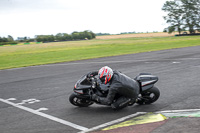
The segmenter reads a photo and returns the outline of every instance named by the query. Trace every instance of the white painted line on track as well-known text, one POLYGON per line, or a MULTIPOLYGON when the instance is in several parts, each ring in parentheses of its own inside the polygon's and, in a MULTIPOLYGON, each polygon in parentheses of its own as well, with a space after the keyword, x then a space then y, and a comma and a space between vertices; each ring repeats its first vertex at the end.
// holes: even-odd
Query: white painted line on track
MULTIPOLYGON (((90 128, 90 129, 73 123, 69 122, 53 116, 40 112, 38 112, 42 110, 46 110, 45 108, 37 109, 39 110, 34 110, 30 108, 23 106, 22 105, 10 102, 9 100, 16 100, 15 98, 11 98, 6 100, 0 98, 0 101, 7 104, 11 105, 15 107, 26 111, 43 117, 59 123, 69 126, 76 129, 81 130, 81 131, 77 133, 85 133, 100 129, 104 127, 105 127, 121 122, 126 120, 127 119, 148 113, 149 112, 138 112, 134 114, 129 115, 115 120, 102 124, 95 127, 90 128)), ((164 113, 174 113, 187 112, 191 112, 200 111, 200 109, 186 109, 182 110, 174 110, 158 111, 154 113, 158 113, 160 114, 164 113)))
POLYGON ((183 110, 173 110, 159 111, 155 113, 173 113, 186 112, 191 112, 200 111, 200 109, 187 109, 183 110))
POLYGON ((78 125, 64 120, 50 115, 40 112, 38 111, 40 110, 36 110, 23 106, 22 105, 13 103, 7 100, 1 99, 0 97, 0 101, 7 104, 11 105, 15 107, 29 112, 43 117, 59 123, 69 126, 82 131, 87 130, 88 130, 88 128, 81 126, 78 125))
POLYGON ((79 132, 80 133, 84 133, 93 131, 104 127, 118 123, 130 118, 135 117, 139 115, 146 114, 146 112, 138 112, 134 114, 133 114, 120 118, 116 120, 114 120, 110 122, 105 123, 101 125, 91 128, 90 129, 79 132))

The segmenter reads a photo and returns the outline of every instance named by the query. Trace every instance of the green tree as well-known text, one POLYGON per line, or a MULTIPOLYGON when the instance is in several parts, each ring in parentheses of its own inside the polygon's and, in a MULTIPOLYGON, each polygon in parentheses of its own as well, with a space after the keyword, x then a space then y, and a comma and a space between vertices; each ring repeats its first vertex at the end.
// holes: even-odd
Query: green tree
POLYGON ((162 8, 162 10, 165 10, 163 11, 168 12, 167 16, 164 16, 164 19, 167 20, 165 21, 171 25, 168 27, 168 32, 171 33, 176 30, 179 32, 180 35, 181 31, 182 28, 181 28, 183 24, 182 13, 182 8, 180 2, 174 1, 166 1, 166 2, 162 8))
POLYGON ((49 42, 53 42, 55 39, 53 35, 49 35, 48 34, 47 39, 49 42))
POLYGON ((38 42, 42 42, 42 37, 39 35, 36 36, 36 41, 38 42))
POLYGON ((76 32, 76 31, 72 33, 72 36, 73 40, 79 40, 80 39, 79 32, 76 32))
POLYGON ((55 37, 57 41, 64 41, 63 34, 64 33, 60 33, 56 34, 56 35, 55 37))
POLYGON ((2 38, 2 42, 8 42, 8 39, 4 37, 2 38))
POLYGON ((7 38, 9 42, 10 42, 14 41, 13 37, 10 35, 8 35, 8 38, 7 38))
POLYGON ((181 0, 182 4, 183 12, 184 10, 183 15, 183 17, 185 24, 184 28, 188 29, 191 34, 196 32, 195 31, 195 30, 199 30, 200 28, 200 1, 198 0, 181 0))
POLYGON ((86 30, 87 31, 84 31, 85 38, 90 39, 94 38, 93 37, 91 32, 86 30))
POLYGON ((95 38, 96 38, 96 34, 91 31, 90 32, 91 36, 92 34, 92 39, 95 38))
POLYGON ((63 35, 66 41, 72 40, 72 36, 66 33, 63 33, 63 35))
POLYGON ((163 11, 168 12, 167 16, 164 16, 165 21, 171 25, 168 28, 168 32, 170 33, 174 31, 178 31, 179 33, 180 34, 183 29, 185 29, 189 30, 190 33, 194 33, 196 29, 197 30, 200 30, 200 1, 198 0, 176 0, 172 1, 166 1, 162 8, 163 11))

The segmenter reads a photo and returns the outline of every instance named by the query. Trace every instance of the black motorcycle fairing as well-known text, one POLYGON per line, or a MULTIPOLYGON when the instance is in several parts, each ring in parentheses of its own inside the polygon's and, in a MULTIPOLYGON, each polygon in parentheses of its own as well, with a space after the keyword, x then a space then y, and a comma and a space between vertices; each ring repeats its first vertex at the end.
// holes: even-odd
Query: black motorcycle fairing
POLYGON ((83 85, 91 85, 91 84, 87 79, 87 75, 82 76, 78 81, 77 81, 75 85, 80 85, 78 84, 83 85))
POLYGON ((89 95, 89 89, 91 88, 91 84, 88 80, 86 75, 85 75, 81 77, 76 83, 74 87, 74 92, 77 93, 78 97, 80 95, 78 94, 85 95, 89 95))
POLYGON ((105 97, 107 96, 108 90, 108 88, 109 90, 108 85, 101 84, 100 82, 95 76, 93 77, 88 78, 87 75, 87 74, 83 76, 76 82, 76 83, 74 87, 74 91, 77 96, 77 97, 84 98, 88 98, 88 96, 94 93, 98 95, 98 96, 105 97), (95 89, 92 89, 92 87, 94 83, 95 81, 95 89))

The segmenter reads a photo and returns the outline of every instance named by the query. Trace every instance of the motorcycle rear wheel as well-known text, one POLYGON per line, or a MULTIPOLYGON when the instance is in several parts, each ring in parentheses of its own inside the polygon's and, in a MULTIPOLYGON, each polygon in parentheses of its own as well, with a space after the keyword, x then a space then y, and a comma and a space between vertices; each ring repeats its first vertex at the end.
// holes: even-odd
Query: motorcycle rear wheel
POLYGON ((140 96, 137 102, 137 104, 141 105, 145 104, 149 104, 153 103, 158 100, 159 96, 160 96, 160 92, 158 88, 154 86, 155 87, 153 87, 147 91, 141 94, 141 98, 140 96))
POLYGON ((84 99, 77 97, 77 95, 73 93, 73 94, 70 95, 69 99, 70 103, 76 106, 83 107, 87 107, 93 104, 95 102, 89 101, 91 100, 84 99))

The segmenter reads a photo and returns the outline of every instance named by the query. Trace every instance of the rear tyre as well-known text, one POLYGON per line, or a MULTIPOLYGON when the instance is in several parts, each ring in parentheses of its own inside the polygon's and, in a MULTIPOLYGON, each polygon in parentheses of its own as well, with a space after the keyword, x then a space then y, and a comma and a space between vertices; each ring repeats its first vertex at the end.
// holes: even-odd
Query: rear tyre
POLYGON ((153 103, 158 100, 158 99, 160 96, 160 92, 158 88, 154 86, 155 87, 153 87, 147 91, 142 93, 141 95, 142 96, 138 98, 137 104, 141 105, 145 104, 149 104, 153 103))
POLYGON ((74 93, 70 95, 69 99, 70 103, 76 106, 83 107, 87 107, 93 104, 94 102, 91 101, 86 99, 78 98, 76 94, 75 95, 74 93))

